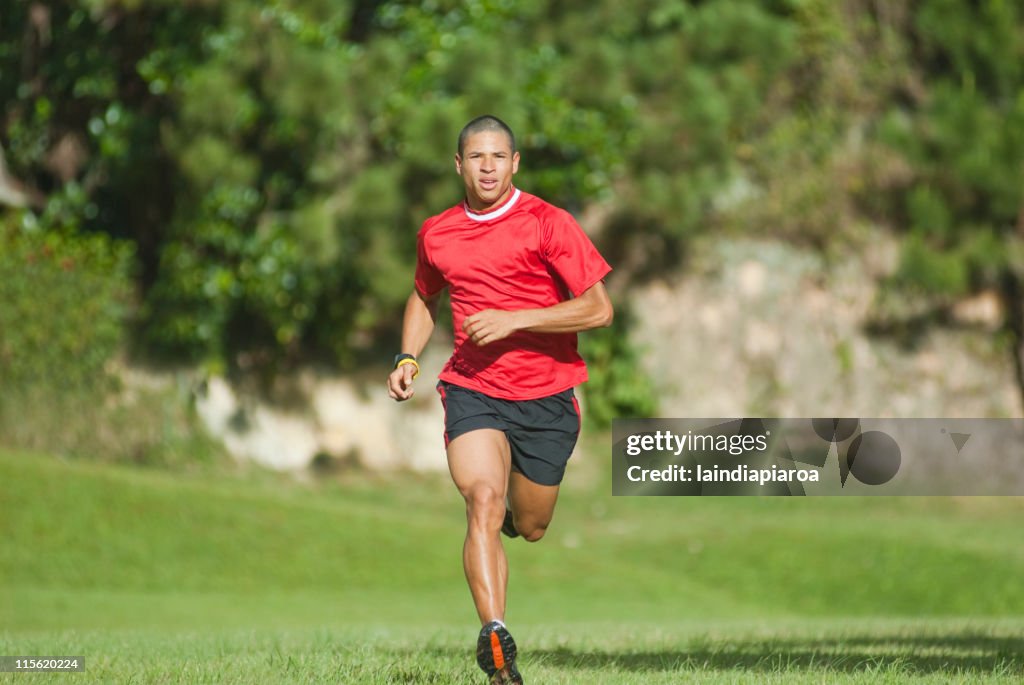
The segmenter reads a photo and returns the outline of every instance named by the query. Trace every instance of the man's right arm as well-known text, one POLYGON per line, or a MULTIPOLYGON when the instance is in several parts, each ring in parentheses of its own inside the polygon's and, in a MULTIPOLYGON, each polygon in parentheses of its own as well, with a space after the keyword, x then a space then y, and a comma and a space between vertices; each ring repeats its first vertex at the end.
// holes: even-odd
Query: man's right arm
MULTIPOLYGON (((423 297, 415 288, 407 301, 403 321, 401 352, 418 357, 426 345, 435 326, 440 292, 428 299, 423 297)), ((398 401, 405 401, 413 396, 413 377, 418 371, 418 366, 413 364, 404 364, 392 371, 388 378, 389 396, 398 401)))

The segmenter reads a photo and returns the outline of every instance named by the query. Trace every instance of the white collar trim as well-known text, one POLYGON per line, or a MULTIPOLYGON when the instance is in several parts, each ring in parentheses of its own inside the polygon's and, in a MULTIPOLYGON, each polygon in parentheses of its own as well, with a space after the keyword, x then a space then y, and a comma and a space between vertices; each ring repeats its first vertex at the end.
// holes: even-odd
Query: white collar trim
POLYGON ((508 212, 515 204, 521 195, 520 189, 516 188, 512 196, 507 202, 497 209, 485 214, 472 213, 464 202, 464 210, 467 217, 475 221, 481 222, 496 219, 508 212))

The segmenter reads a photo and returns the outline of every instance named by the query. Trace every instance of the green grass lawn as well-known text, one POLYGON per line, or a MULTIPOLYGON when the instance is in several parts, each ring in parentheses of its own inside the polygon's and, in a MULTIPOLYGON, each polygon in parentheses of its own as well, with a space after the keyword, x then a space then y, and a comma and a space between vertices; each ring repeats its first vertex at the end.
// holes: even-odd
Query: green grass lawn
MULTIPOLYGON (((477 620, 461 573, 462 504, 444 477, 354 475, 304 484, 267 474, 175 474, 0 451, 0 654, 83 655, 88 669, 80 674, 0 674, 0 682, 235 683, 482 683, 472 660, 477 620)), ((518 540, 507 544, 512 571, 508 620, 522 651, 521 668, 529 683, 877 683, 1022 682, 1024 671, 1024 501, 1010 498, 734 498, 612 498, 600 457, 574 466, 549 535, 536 546, 518 540)))

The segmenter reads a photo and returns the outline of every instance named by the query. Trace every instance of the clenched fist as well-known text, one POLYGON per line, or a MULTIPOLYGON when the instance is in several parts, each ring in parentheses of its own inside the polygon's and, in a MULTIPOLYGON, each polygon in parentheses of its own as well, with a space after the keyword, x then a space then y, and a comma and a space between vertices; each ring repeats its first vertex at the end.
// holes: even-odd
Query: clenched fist
POLYGON ((462 328, 476 345, 482 346, 505 338, 520 329, 520 320, 518 312, 490 309, 486 309, 464 318, 462 328))
POLYGON ((404 401, 410 398, 414 395, 413 382, 414 377, 417 373, 418 369, 415 364, 403 364, 390 373, 387 381, 389 393, 389 396, 397 401, 404 401))

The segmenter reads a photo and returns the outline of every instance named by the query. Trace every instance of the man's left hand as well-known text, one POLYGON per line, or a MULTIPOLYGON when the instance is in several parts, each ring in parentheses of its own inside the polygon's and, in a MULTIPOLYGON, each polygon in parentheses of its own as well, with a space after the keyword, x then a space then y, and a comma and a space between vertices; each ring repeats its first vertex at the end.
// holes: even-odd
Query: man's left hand
POLYGON ((476 345, 482 346, 505 338, 520 329, 518 312, 489 309, 485 309, 465 318, 462 327, 476 345))

